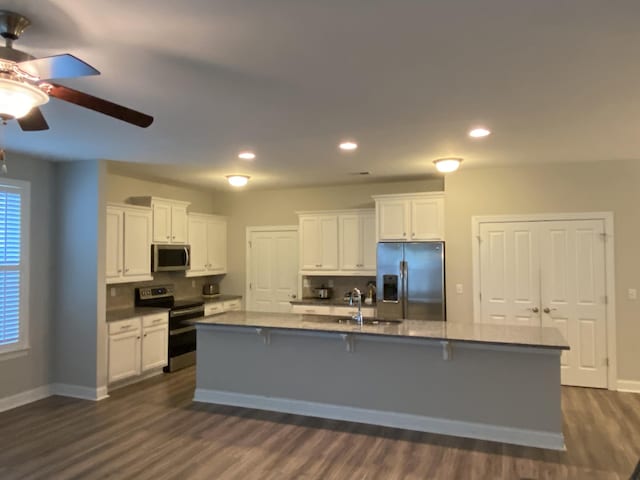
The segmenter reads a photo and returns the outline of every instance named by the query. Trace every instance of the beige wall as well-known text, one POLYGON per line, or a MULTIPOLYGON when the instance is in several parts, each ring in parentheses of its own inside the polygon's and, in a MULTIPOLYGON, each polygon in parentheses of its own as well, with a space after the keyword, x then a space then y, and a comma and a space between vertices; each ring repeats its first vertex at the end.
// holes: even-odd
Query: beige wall
POLYGON ((245 243, 246 227, 251 226, 278 225, 297 225, 298 219, 295 211, 344 209, 357 208, 374 208, 373 194, 401 193, 442 190, 443 182, 440 177, 427 180, 385 183, 378 183, 344 186, 286 189, 270 191, 254 191, 248 190, 229 194, 224 213, 229 216, 228 233, 228 273, 220 285, 223 293, 245 294, 245 243))
POLYGON ((640 162, 628 161, 606 162, 500 168, 463 169, 447 177, 445 183, 446 198, 447 284, 447 304, 449 319, 472 321, 473 310, 472 291, 471 216, 476 215, 610 211, 614 213, 616 304, 617 321, 618 377, 625 380, 640 380, 640 303, 626 299, 627 288, 640 288, 640 256, 637 251, 640 244, 640 162), (464 284, 464 294, 456 295, 454 286, 459 283, 464 284))
POLYGON ((192 187, 188 187, 173 185, 124 176, 109 172, 107 176, 106 195, 106 202, 126 203, 127 199, 134 196, 153 196, 191 202, 189 212, 206 213, 221 213, 222 209, 219 205, 221 198, 225 195, 218 192, 209 191, 192 187))

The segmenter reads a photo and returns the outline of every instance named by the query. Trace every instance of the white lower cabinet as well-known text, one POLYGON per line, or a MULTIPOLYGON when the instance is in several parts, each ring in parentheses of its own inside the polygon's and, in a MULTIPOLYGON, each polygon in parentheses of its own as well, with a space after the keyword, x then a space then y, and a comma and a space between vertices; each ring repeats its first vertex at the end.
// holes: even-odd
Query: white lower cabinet
POLYGON ((229 300, 214 302, 205 303, 205 311, 204 315, 209 316, 218 314, 230 311, 240 311, 242 308, 242 299, 232 299, 234 300, 229 300))
MULTIPOLYGON (((334 316, 351 316, 357 313, 358 309, 357 306, 321 305, 308 305, 296 304, 292 306, 291 312, 301 314, 331 315, 334 316)), ((364 318, 374 318, 376 313, 375 307, 367 306, 362 306, 361 311, 364 318)))
POLYGON ((112 383, 138 376, 150 370, 166 366, 168 362, 168 317, 166 313, 161 313, 112 322, 108 326, 109 335, 108 346, 108 383, 112 383))

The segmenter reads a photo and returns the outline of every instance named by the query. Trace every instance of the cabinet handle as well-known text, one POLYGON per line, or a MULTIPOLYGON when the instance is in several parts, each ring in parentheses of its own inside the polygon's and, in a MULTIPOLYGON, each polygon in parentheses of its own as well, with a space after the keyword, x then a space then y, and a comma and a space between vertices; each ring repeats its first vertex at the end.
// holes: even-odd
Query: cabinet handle
POLYGON ((137 339, 140 339, 142 337, 138 336, 137 335, 137 339))
POLYGON ((122 272, 122 269, 118 269, 117 272, 120 273, 122 272))
POLYGON ((171 236, 173 237, 171 238, 175 240, 175 236, 171 236))
POLYGON ((126 268, 125 270, 125 274, 127 272, 129 272, 129 268, 126 268))
POLYGON ((305 313, 315 313, 315 310, 305 310, 305 313))
POLYGON ((406 232, 403 232, 403 237, 406 237, 406 232))
POLYGON ((415 232, 412 232, 412 235, 410 236, 415 237, 415 232))
POLYGON ((545 307, 543 310, 544 313, 549 314, 553 311, 557 310, 557 308, 553 308, 545 307))
POLYGON ((170 236, 166 236, 166 239, 170 239, 170 236))
POLYGON ((322 264, 317 264, 314 266, 318 267, 322 267, 322 264))
MULTIPOLYGON (((147 334, 146 333, 142 336, 147 337, 147 334)), ((138 336, 138 338, 139 338, 139 337, 138 336)))

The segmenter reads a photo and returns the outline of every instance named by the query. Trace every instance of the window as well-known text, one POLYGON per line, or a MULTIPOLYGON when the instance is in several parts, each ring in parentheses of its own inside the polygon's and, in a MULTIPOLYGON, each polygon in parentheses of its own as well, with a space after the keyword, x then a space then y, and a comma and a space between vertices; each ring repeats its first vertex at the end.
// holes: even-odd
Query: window
POLYGON ((28 349, 28 233, 29 223, 28 214, 30 187, 28 182, 6 179, 0 179, 0 354, 28 349))

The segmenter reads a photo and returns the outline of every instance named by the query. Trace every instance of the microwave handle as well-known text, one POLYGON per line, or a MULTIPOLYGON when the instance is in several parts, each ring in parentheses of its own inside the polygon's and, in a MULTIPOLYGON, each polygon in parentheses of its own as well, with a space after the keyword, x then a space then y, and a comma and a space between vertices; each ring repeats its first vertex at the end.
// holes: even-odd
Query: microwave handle
POLYGON ((185 261, 185 266, 189 266, 190 264, 190 258, 188 246, 187 248, 185 245, 184 250, 186 258, 185 261))

